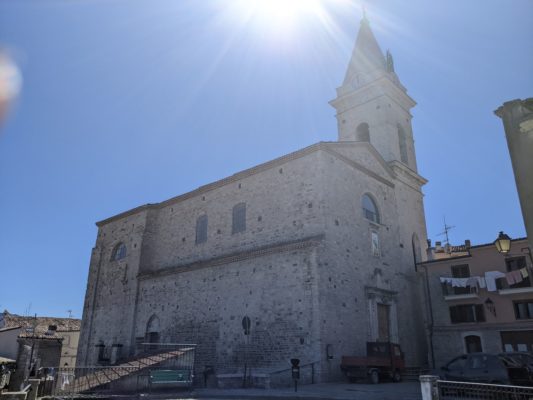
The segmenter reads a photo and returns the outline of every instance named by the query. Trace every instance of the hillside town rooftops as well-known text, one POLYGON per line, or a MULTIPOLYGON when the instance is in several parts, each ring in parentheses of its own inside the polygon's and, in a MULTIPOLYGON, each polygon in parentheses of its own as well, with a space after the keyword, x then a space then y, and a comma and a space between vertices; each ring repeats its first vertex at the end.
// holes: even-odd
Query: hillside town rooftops
POLYGON ((73 318, 42 317, 26 316, 22 316, 15 314, 11 314, 6 309, 0 316, 4 317, 0 319, 0 331, 5 331, 20 328, 23 330, 17 337, 24 338, 60 339, 63 337, 57 334, 61 332, 80 331, 81 321, 82 320, 73 318))

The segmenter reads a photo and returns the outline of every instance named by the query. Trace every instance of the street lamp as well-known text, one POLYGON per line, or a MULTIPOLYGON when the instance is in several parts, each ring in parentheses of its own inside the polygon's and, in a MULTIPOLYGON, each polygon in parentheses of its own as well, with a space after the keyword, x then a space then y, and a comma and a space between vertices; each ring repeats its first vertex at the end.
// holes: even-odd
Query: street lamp
MULTIPOLYGON (((495 247, 497 248, 498 252, 505 256, 509 255, 510 250, 511 246, 511 238, 506 234, 500 231, 498 238, 494 242, 495 247)), ((521 249, 521 253, 527 253, 529 257, 532 267, 533 265, 533 256, 530 247, 525 247, 521 249)))
POLYGON ((494 245, 495 245, 499 253, 503 254, 505 255, 509 253, 511 246, 511 238, 506 234, 502 231, 500 231, 498 238, 494 241, 494 245))

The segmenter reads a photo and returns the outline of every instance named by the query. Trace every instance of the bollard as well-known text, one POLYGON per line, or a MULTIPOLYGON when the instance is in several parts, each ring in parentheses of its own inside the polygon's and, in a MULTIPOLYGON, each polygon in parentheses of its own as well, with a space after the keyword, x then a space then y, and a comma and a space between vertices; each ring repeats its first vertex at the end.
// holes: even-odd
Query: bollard
POLYGON ((291 359, 290 361, 292 365, 291 372, 292 370, 292 377, 294 381, 295 388, 295 392, 297 392, 297 384, 300 377, 300 369, 299 364, 300 360, 298 359, 291 359))
POLYGON ((438 377, 431 375, 423 375, 419 377, 421 386, 422 400, 439 400, 438 392, 437 387, 437 383, 438 377))
POLYGON ((207 382, 210 375, 214 374, 214 367, 210 365, 206 365, 205 364, 203 373, 204 379, 204 387, 207 387, 207 382))

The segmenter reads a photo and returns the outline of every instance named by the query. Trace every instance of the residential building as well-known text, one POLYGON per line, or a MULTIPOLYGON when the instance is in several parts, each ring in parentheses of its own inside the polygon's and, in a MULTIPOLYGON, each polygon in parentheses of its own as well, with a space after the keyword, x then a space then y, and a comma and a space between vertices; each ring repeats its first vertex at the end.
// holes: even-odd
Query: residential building
POLYGON ((81 320, 69 318, 38 317, 22 316, 9 313, 7 310, 0 314, 2 324, 0 328, 0 356, 16 360, 17 368, 10 381, 11 388, 17 389, 30 375, 34 374, 42 367, 52 367, 56 368, 60 366, 74 366, 76 362, 77 346, 79 340, 81 320))
POLYGON ((435 366, 439 367, 456 355, 472 352, 482 352, 533 351, 533 284, 532 265, 527 238, 512 240, 512 251, 506 256, 499 253, 493 243, 471 246, 469 240, 462 246, 442 246, 437 242, 436 246, 428 248, 428 260, 417 264, 424 283, 423 287, 426 298, 426 324, 428 339, 435 366))

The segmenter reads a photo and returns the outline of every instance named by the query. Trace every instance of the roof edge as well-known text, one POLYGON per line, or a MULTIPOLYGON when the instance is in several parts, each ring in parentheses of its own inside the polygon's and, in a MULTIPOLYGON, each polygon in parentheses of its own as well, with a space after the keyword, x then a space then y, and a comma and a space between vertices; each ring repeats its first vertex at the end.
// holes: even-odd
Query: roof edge
MULTIPOLYGON (((245 169, 234 174, 199 187, 193 190, 157 203, 148 203, 120 213, 105 219, 96 222, 97 227, 101 227, 107 224, 128 216, 144 211, 149 210, 159 209, 202 194, 226 185, 289 162, 303 157, 318 151, 328 151, 330 146, 338 146, 347 143, 351 145, 359 144, 364 145, 364 142, 321 141, 311 145, 246 169, 245 169)), ((370 144, 368 148, 373 154, 391 177, 396 177, 394 173, 374 147, 370 144)), ((343 156, 335 152, 335 156, 339 158, 343 156)), ((367 168, 364 168, 364 172, 371 171, 367 168)))

